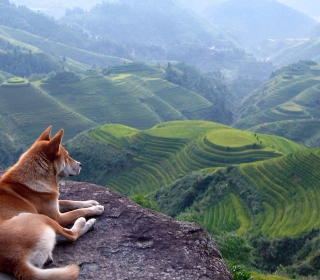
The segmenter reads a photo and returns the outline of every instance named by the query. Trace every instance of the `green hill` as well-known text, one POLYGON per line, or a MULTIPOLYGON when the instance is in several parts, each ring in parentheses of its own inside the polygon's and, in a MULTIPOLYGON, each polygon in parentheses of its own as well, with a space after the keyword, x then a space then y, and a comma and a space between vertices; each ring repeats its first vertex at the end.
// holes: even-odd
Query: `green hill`
MULTIPOLYGON (((118 123, 142 129, 149 128, 163 121, 188 119, 197 118, 205 118, 210 112, 212 105, 209 101, 196 93, 185 89, 160 78, 161 71, 152 70, 150 75, 140 73, 150 71, 147 65, 143 71, 141 65, 137 64, 133 65, 123 66, 125 69, 119 68, 115 68, 126 73, 126 69, 131 68, 132 73, 140 74, 141 76, 128 73, 124 74, 115 74, 104 76, 98 73, 90 72, 75 79, 65 79, 68 73, 57 74, 56 76, 45 81, 44 80, 40 87, 62 103, 67 104, 74 110, 88 118, 100 124, 111 123, 118 123), (134 66, 136 71, 132 70, 134 66)), ((110 71, 115 71, 113 67, 110 71)))
MULTIPOLYGON (((159 124, 148 130, 137 130, 123 125, 106 125, 92 130, 85 136, 81 136, 79 142, 75 139, 69 144, 71 149, 75 149, 74 153, 78 156, 80 161, 95 173, 84 173, 86 180, 101 178, 99 183, 128 195, 139 193, 149 194, 163 186, 167 186, 184 174, 210 167, 212 171, 216 168, 234 164, 258 161, 278 157, 291 152, 304 149, 302 147, 288 140, 276 136, 258 135, 248 132, 236 130, 227 126, 215 123, 200 121, 176 121, 159 124), (88 150, 81 143, 93 142, 98 142, 94 146, 103 146, 96 150, 108 154, 107 144, 114 153, 120 154, 110 161, 115 160, 122 157, 121 164, 116 163, 117 171, 113 173, 111 169, 103 171, 110 173, 102 178, 99 174, 103 159, 97 159, 99 168, 95 172, 95 159, 100 156, 94 154, 92 149, 88 150), (78 145, 83 149, 81 153, 78 145)), ((111 168, 112 164, 106 160, 105 165, 111 168)))
POLYGON ((240 129, 247 129, 259 132, 280 135, 310 147, 316 147, 317 140, 319 137, 317 126, 320 116, 320 66, 314 62, 310 61, 302 61, 282 68, 274 73, 272 78, 257 89, 243 101, 238 111, 239 117, 234 126, 240 129), (306 134, 300 133, 307 128, 311 129, 306 134), (297 128, 295 131, 293 127, 297 128))

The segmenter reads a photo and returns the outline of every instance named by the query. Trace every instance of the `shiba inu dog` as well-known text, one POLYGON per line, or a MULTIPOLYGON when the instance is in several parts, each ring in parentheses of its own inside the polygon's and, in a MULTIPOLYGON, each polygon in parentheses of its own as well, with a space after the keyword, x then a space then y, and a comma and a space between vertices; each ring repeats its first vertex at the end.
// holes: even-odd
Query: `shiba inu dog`
POLYGON ((28 151, 23 154, 15 165, 6 172, 0 181, 0 271, 13 274, 19 279, 37 280, 43 279, 62 280, 77 279, 79 272, 79 267, 74 263, 62 268, 43 269, 44 265, 52 262, 52 251, 56 242, 56 237, 63 241, 73 242, 92 228, 97 220, 93 219, 86 221, 85 217, 103 214, 104 208, 96 201, 78 201, 58 200, 59 194, 58 184, 63 178, 79 174, 82 164, 71 158, 61 143, 64 131, 60 130, 54 137, 50 138, 51 126, 45 130, 28 151), (64 228, 71 223, 75 223, 71 229, 64 228))

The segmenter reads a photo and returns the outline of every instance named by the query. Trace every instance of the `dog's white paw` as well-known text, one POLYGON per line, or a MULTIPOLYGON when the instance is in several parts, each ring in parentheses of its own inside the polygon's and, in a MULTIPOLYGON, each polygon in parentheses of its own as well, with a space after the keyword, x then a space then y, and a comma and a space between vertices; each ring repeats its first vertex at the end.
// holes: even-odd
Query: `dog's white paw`
POLYGON ((97 206, 93 206, 88 209, 91 209, 92 210, 92 214, 95 215, 101 215, 104 211, 104 206, 100 205, 95 205, 97 206))
POLYGON ((79 227, 77 226, 81 227, 80 228, 84 226, 86 223, 86 219, 83 217, 78 218, 75 222, 74 225, 75 226, 79 227))
POLYGON ((92 218, 93 219, 90 219, 87 221, 86 222, 82 228, 81 229, 79 233, 79 237, 81 236, 90 230, 94 228, 94 226, 96 223, 96 219, 92 218))
POLYGON ((95 206, 101 204, 97 201, 93 200, 89 200, 85 202, 89 205, 87 207, 95 206))

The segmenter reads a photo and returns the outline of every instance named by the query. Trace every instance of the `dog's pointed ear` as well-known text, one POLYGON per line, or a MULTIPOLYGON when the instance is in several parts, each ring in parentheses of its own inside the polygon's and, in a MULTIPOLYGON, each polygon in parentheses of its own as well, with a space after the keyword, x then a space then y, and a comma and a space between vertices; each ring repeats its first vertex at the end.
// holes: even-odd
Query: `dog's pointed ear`
POLYGON ((62 141, 63 133, 64 135, 64 130, 62 129, 50 140, 49 144, 51 148, 51 152, 52 150, 55 154, 56 153, 59 151, 59 147, 62 141))
POLYGON ((50 136, 52 128, 52 126, 49 126, 40 136, 37 140, 38 141, 44 140, 48 141, 50 140, 50 136))

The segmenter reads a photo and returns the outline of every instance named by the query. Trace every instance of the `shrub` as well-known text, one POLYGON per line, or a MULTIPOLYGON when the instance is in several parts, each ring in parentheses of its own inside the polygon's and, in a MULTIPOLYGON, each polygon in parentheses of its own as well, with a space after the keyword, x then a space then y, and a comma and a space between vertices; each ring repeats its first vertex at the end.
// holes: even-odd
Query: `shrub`
POLYGON ((229 268, 233 276, 234 280, 246 280, 251 278, 251 275, 247 272, 245 270, 244 271, 242 267, 238 266, 234 265, 236 266, 230 266, 229 268))
POLYGON ((249 244, 248 240, 243 237, 244 236, 239 236, 234 233, 230 232, 225 232, 220 235, 214 237, 218 245, 219 250, 223 257, 229 263, 237 265, 241 264, 252 265, 253 261, 253 252, 254 248, 249 244))
POLYGON ((130 198, 138 204, 143 207, 148 208, 155 211, 160 212, 160 209, 158 205, 155 201, 149 200, 148 200, 146 196, 141 194, 137 194, 130 197, 130 198))

